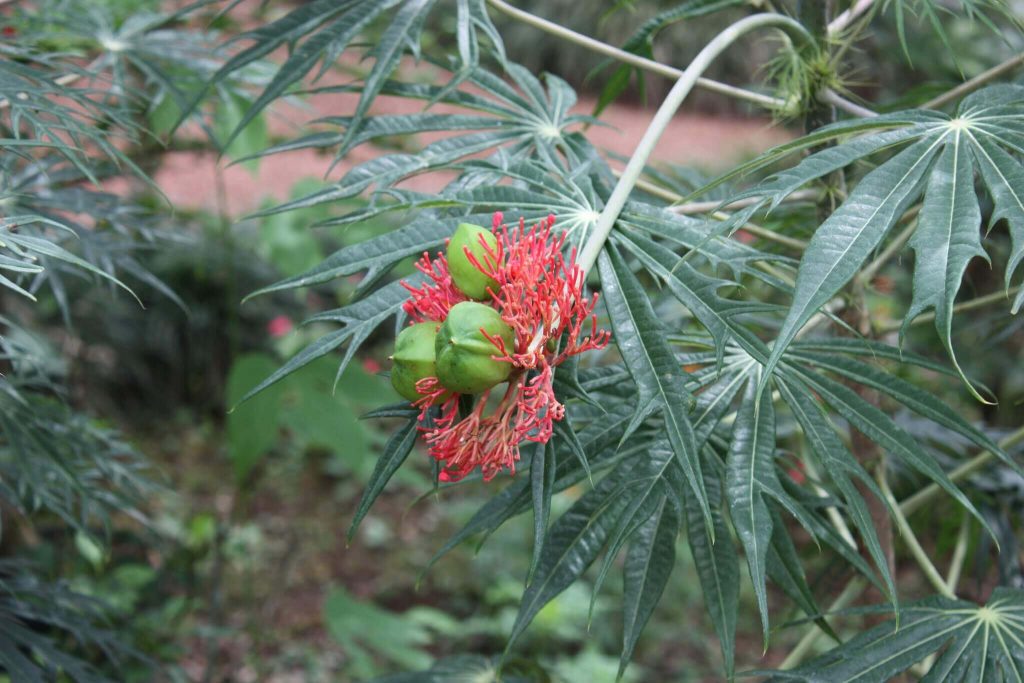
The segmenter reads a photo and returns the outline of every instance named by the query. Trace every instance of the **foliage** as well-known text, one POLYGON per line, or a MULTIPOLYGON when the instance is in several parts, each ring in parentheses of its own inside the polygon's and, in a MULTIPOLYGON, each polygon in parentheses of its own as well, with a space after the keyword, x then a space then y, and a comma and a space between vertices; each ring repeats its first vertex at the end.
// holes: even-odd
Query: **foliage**
MULTIPOLYGON (((935 101, 914 90, 893 101, 851 102, 858 78, 853 52, 877 25, 888 26, 908 57, 917 31, 954 50, 947 22, 984 28, 1020 45, 1018 26, 1001 1, 876 0, 861 18, 826 17, 817 3, 758 3, 706 0, 661 3, 618 51, 495 0, 315 0, 269 11, 267 22, 238 33, 229 18, 239 3, 205 0, 173 8, 110 1, 42 0, 13 6, 0 65, 0 206, 0 494, 5 526, 32 532, 45 521, 52 542, 75 549, 77 581, 66 581, 67 562, 29 563, 38 548, 15 537, 0 559, 0 667, 14 680, 123 678, 133 642, 151 654, 163 631, 132 613, 172 623, 191 607, 185 599, 154 606, 177 562, 209 579, 209 624, 219 627, 222 593, 249 589, 231 579, 267 553, 292 561, 293 547, 240 520, 255 489, 308 454, 330 453, 328 472, 366 485, 344 524, 317 530, 320 543, 389 536, 374 513, 407 492, 385 492, 392 481, 427 490, 449 509, 483 489, 483 503, 424 566, 444 574, 461 544, 514 530, 531 544, 490 542, 499 588, 519 606, 477 615, 478 593, 446 609, 422 606, 394 615, 348 587, 330 589, 321 616, 348 659, 346 674, 368 678, 392 667, 415 671, 381 680, 546 680, 638 676, 630 662, 685 576, 700 592, 727 677, 763 665, 773 680, 881 680, 909 670, 927 680, 1020 678, 1020 569, 1013 564, 1021 490, 1019 409, 1024 389, 1006 358, 1020 349, 1024 236, 1024 87, 1008 81, 1012 62, 935 101), (455 483, 438 460, 420 459, 416 444, 438 415, 400 402, 369 364, 352 363, 406 324, 410 289, 423 283, 409 262, 441 248, 462 221, 488 226, 497 211, 511 224, 551 219, 569 254, 597 254, 579 277, 599 298, 599 325, 611 329, 614 343, 563 363, 549 380, 566 413, 551 435, 522 444, 518 476, 503 486, 476 472, 455 483), (148 506, 158 491, 142 456, 68 387, 61 358, 37 327, 55 317, 70 331, 99 296, 111 312, 155 301, 228 321, 217 335, 210 405, 226 404, 223 448, 235 476, 225 519, 187 513, 160 528, 178 547, 161 571, 137 561, 111 562, 118 533, 152 529, 148 506), (590 138, 598 119, 584 114, 569 78, 530 72, 503 43, 497 15, 627 60, 608 74, 594 109, 597 116, 656 64, 655 40, 672 26, 701 27, 725 17, 790 10, 806 26, 769 16, 790 29, 781 42, 756 44, 782 53, 754 90, 682 78, 756 104, 804 128, 795 138, 709 180, 693 170, 650 167, 641 152, 623 173, 590 138), (289 152, 329 151, 341 178, 302 182, 286 201, 258 209, 258 238, 217 215, 199 247, 181 240, 151 179, 167 143, 192 135, 253 172, 289 152), (567 642, 557 611, 566 609, 608 638, 608 592, 620 609, 619 662, 609 662, 591 645, 571 660, 517 653, 567 642), (352 97, 352 110, 321 118, 293 139, 278 139, 265 120, 280 100, 325 95, 352 97), (239 334, 313 306, 301 328, 243 347, 239 334), (762 665, 737 634, 755 613, 770 661, 762 665), (435 193, 410 190, 410 180, 438 171, 446 184, 435 193), (115 181, 146 189, 148 205, 104 188, 115 181), (808 634, 784 660, 775 647, 800 625, 808 634), (376 113, 379 97, 411 103, 416 113, 376 113), (248 284, 258 312, 244 322, 236 307, 248 284), (975 551, 976 587, 960 579, 970 549, 975 551), (866 585, 882 605, 848 608, 866 585), (479 630, 484 647, 459 632, 463 616, 479 630), (356 75, 354 82, 319 84, 335 69, 356 75), (933 319, 940 348, 914 330, 933 319), (924 506, 959 528, 929 527, 924 506), (115 634, 111 623, 136 622, 136 638, 115 634), (202 268, 222 277, 215 288, 199 281, 202 268), (946 577, 934 565, 948 553, 952 557, 946 577), (909 246, 914 267, 896 262, 909 246)), ((216 639, 208 650, 207 678, 216 664, 216 639)), ((300 481, 292 497, 315 499, 300 481)))
MULTIPOLYGON (((392 316, 402 319, 403 290, 383 279, 403 259, 438 247, 460 221, 485 223, 489 211, 532 220, 550 212, 575 248, 600 240, 599 287, 619 353, 592 359, 562 378, 569 418, 549 446, 523 455, 532 473, 495 494, 443 551, 532 508, 537 522, 533 564, 509 642, 510 649, 545 604, 599 563, 598 586, 624 549, 624 667, 672 572, 675 536, 685 526, 730 676, 732 672, 742 547, 768 644, 770 632, 769 580, 833 638, 801 563, 792 522, 877 586, 906 620, 919 608, 902 606, 887 554, 893 539, 877 527, 877 509, 902 517, 891 499, 879 453, 897 469, 915 471, 945 492, 992 534, 970 491, 948 474, 948 462, 917 442, 892 416, 896 408, 912 412, 1017 468, 1002 445, 952 407, 897 372, 916 367, 950 376, 944 365, 873 337, 864 297, 871 278, 887 261, 863 265, 881 247, 886 260, 908 240, 916 255, 913 291, 900 335, 929 308, 955 371, 980 400, 953 350, 955 302, 974 256, 1003 258, 1005 223, 1012 241, 1003 272, 1007 292, 1021 258, 1020 159, 1021 90, 1013 85, 990 85, 960 100, 955 115, 916 109, 835 122, 768 152, 689 194, 690 200, 724 187, 720 209, 741 201, 732 215, 692 219, 671 210, 657 194, 635 191, 613 221, 607 243, 596 227, 616 180, 607 162, 580 131, 568 131, 575 94, 558 77, 546 75, 547 88, 499 50, 493 68, 465 50, 440 87, 387 80, 405 49, 418 56, 422 19, 434 3, 349 3, 319 10, 315 2, 253 34, 307 41, 280 68, 253 113, 307 74, 316 62, 356 48, 348 32, 371 6, 390 22, 375 44, 361 53, 375 61, 362 83, 342 89, 361 95, 354 116, 319 121, 341 132, 317 132, 266 150, 267 155, 305 147, 334 148, 337 159, 378 136, 439 131, 451 134, 414 154, 382 155, 360 164, 331 186, 263 213, 308 208, 369 191, 370 207, 326 224, 357 222, 390 210, 419 210, 406 226, 336 252, 305 272, 254 293, 281 292, 364 272, 355 303, 316 320, 336 319, 343 327, 318 339, 261 383, 248 399, 347 343, 338 378, 371 331, 392 316), (791 260, 763 241, 751 246, 735 239, 738 228, 778 207, 803 185, 827 182, 811 241, 791 260), (367 117, 370 101, 384 94, 447 104, 446 113, 367 117), (444 167, 460 174, 434 197, 394 187, 415 174, 444 167), (859 314, 811 337, 808 325, 851 300, 859 314), (553 495, 591 479, 594 484, 548 523, 553 495), (744 189, 735 182, 766 169, 774 173, 744 189), (915 227, 893 238, 889 232, 904 220, 915 227), (793 475, 793 457, 815 480, 793 475), (869 158, 877 161, 867 172, 852 167, 869 158), (862 337, 845 339, 852 323, 862 337), (870 447, 846 439, 848 429, 870 447), (998 230, 981 233, 983 218, 998 230)), ((652 18, 624 48, 650 58, 656 33, 674 21, 690 21, 740 3, 685 2, 652 18)), ((414 421, 390 441, 357 514, 356 523, 413 449, 414 421)), ((787 76, 803 86, 799 106, 814 108, 820 92, 843 79, 787 76)), ((941 29, 933 3, 894 3, 899 32, 910 9, 941 29)), ((620 94, 634 66, 614 72, 597 111, 620 94)), ((986 3, 967 3, 963 16, 992 24, 1002 16, 986 3)), ((220 71, 213 83, 272 44, 259 40, 220 71)), ((791 69, 842 68, 840 55, 791 64, 791 69)), ((841 44, 823 41, 818 50, 845 50, 867 23, 851 25, 841 44)), ((456 33, 463 49, 488 24, 467 22, 456 33)), ((796 213, 772 225, 779 231, 806 231, 796 213)), ((942 597, 933 608, 952 615, 952 604, 942 597)))

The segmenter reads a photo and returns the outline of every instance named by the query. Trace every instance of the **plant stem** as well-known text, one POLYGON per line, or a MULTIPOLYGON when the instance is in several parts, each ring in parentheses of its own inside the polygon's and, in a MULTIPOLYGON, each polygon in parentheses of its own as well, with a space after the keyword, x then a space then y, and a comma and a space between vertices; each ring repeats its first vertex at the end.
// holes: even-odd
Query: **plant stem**
MULTIPOLYGON (((513 6, 504 0, 486 0, 491 6, 515 19, 573 43, 639 68, 673 79, 680 79, 684 73, 680 70, 620 49, 547 20, 513 6)), ((701 77, 696 80, 697 87, 735 98, 749 101, 769 109, 777 109, 786 104, 783 100, 701 77)))
POLYGON ((827 33, 829 36, 833 36, 843 30, 857 18, 872 6, 874 0, 858 0, 854 6, 849 9, 844 11, 828 24, 827 33))
POLYGON ((963 567, 969 539, 970 519, 970 515, 964 514, 962 520, 952 558, 950 564, 950 568, 946 578, 946 584, 950 591, 955 592, 963 567))
MULTIPOLYGON (((722 203, 718 201, 706 201, 702 202, 690 202, 667 207, 670 211, 683 215, 692 215, 708 213, 717 220, 727 220, 731 214, 723 211, 714 211, 722 203)), ((801 251, 806 248, 808 242, 780 234, 758 225, 749 222, 742 226, 743 230, 763 239, 779 243, 801 251)), ((672 202, 679 202, 683 197, 675 192, 641 179, 636 180, 635 187, 653 195, 672 202)), ((817 199, 820 193, 815 190, 799 190, 788 195, 782 202, 794 202, 817 199)), ((759 202, 761 197, 753 197, 736 201, 730 204, 730 208, 742 208, 759 202)), ((622 171, 613 171, 618 177, 622 175, 622 171)))
POLYGON ((880 473, 876 478, 881 491, 889 503, 898 528, 905 543, 926 577, 938 593, 948 598, 955 599, 955 595, 949 588, 943 578, 939 573, 920 544, 900 507, 895 500, 884 474, 880 473))
MULTIPOLYGON (((792 669, 803 660, 824 632, 815 626, 807 630, 799 642, 778 667, 782 670, 792 669)), ((845 608, 853 602, 867 586, 867 581, 860 577, 855 577, 847 585, 839 596, 829 607, 828 612, 834 612, 845 608)))
MULTIPOLYGON (((996 292, 955 305, 952 310, 955 313, 976 309, 1011 297, 1021 290, 1022 286, 1018 286, 1003 292, 996 292)), ((901 328, 903 324, 901 321, 891 321, 880 325, 879 331, 884 332, 890 332, 895 331, 901 328)), ((930 312, 917 317, 909 325, 916 325, 925 323, 935 320, 935 312, 930 312)))
POLYGON ((973 91, 1024 63, 1024 51, 991 68, 945 93, 930 100, 920 107, 927 109, 936 109, 973 91))
POLYGON ((824 102, 830 104, 855 116, 863 118, 869 118, 878 116, 877 112, 857 104, 841 96, 830 88, 826 88, 821 92, 820 99, 824 102))
MULTIPOLYGON (((898 508, 904 519, 929 503, 943 491, 937 484, 930 484, 922 490, 900 502, 898 508)), ((989 462, 995 455, 990 451, 985 451, 970 460, 952 471, 948 475, 949 480, 955 483, 975 472, 989 462)), ((1000 440, 997 444, 1001 449, 1008 449, 1024 440, 1024 427, 1022 427, 1000 440)), ((856 576, 846 587, 840 597, 844 596, 852 589, 854 592, 847 604, 857 597, 867 586, 866 582, 856 576), (859 581, 860 585, 856 588, 851 588, 859 581)), ((820 629, 815 625, 811 625, 798 646, 808 639, 816 640, 820 634, 820 629), (816 633, 818 636, 811 636, 816 633)), ((781 668, 788 668, 784 665, 789 661, 792 666, 799 662, 799 657, 791 663, 792 653, 785 661, 781 668)))
MULTIPOLYGON (((908 516, 927 504, 943 490, 938 485, 933 483, 904 500, 900 505, 901 511, 908 516)), ((954 483, 970 475, 988 463, 996 455, 990 451, 985 451, 950 472, 948 478, 954 483)), ((1024 426, 1018 429, 997 443, 1001 449, 1008 449, 1024 440, 1024 426)))
POLYGON ((691 91, 700 76, 717 56, 744 34, 757 28, 775 26, 788 30, 801 40, 810 40, 810 37, 799 23, 785 16, 776 14, 758 14, 740 20, 721 32, 704 47, 679 78, 656 113, 609 198, 592 233, 582 248, 577 262, 585 274, 592 268, 612 228, 642 172, 646 163, 659 139, 679 107, 691 91))

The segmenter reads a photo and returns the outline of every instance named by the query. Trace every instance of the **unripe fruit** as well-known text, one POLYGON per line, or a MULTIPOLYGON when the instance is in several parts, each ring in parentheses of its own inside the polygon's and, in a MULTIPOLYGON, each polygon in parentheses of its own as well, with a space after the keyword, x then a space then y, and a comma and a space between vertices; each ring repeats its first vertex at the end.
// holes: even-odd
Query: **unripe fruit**
POLYGON ((393 365, 391 372, 391 382, 396 391, 403 397, 411 401, 417 400, 422 397, 416 390, 416 384, 419 380, 436 375, 435 362, 435 339, 439 326, 438 322, 425 322, 406 327, 398 336, 395 343, 395 351, 392 357, 393 365))
POLYGON ((467 250, 481 266, 486 266, 488 258, 487 250, 497 253, 497 238, 492 232, 472 224, 460 223, 449 242, 446 254, 450 273, 454 283, 462 293, 473 299, 482 300, 489 299, 488 287, 497 292, 499 285, 497 281, 481 272, 467 257, 467 250))
POLYGON ((480 331, 482 330, 493 338, 501 337, 508 352, 513 352, 515 340, 512 328, 503 321, 496 310, 486 305, 474 302, 461 302, 452 307, 436 336, 435 351, 437 377, 443 386, 457 393, 466 394, 478 394, 506 380, 512 369, 511 363, 491 359, 501 351, 480 331))

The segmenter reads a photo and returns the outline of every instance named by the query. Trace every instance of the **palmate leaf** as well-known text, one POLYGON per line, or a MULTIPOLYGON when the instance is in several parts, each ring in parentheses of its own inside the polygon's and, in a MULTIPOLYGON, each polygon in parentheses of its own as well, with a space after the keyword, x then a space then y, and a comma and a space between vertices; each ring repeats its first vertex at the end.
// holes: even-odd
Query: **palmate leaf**
MULTIPOLYGON (((704 469, 704 482, 710 504, 715 532, 713 537, 704 526, 702 512, 693 497, 686 497, 684 504, 684 517, 686 524, 688 542, 704 595, 705 604, 719 639, 727 678, 732 679, 734 669, 735 649, 735 637, 739 597, 739 558, 727 528, 722 510, 723 500, 720 477, 708 463, 704 469)), ((709 389, 699 396, 703 399, 708 393, 709 389)), ((727 398, 723 405, 729 406, 727 398)), ((742 386, 737 382, 736 387, 742 386)))
MULTIPOLYGON (((870 155, 897 145, 910 145, 866 175, 837 210, 816 231, 802 258, 791 305, 766 366, 770 374, 802 326, 854 276, 868 255, 879 246, 892 227, 912 204, 924 196, 913 243, 918 253, 913 299, 907 320, 934 307, 938 334, 952 355, 950 336, 952 306, 966 265, 974 255, 983 255, 978 234, 980 220, 973 182, 977 171, 996 203, 996 218, 1006 218, 1015 244, 1006 275, 1007 284, 1024 256, 1020 189, 1021 164, 1010 154, 1024 149, 1020 127, 1024 114, 1024 86, 998 85, 981 90, 964 99, 953 118, 938 112, 911 111, 881 116, 869 120, 834 124, 763 155, 738 171, 747 172, 761 168, 794 151, 851 134, 864 134, 816 153, 730 201, 743 197, 761 197, 760 201, 733 216, 733 228, 765 206, 772 207, 801 186, 870 155)), ((728 178, 724 177, 704 190, 728 178)))
POLYGON ((700 505, 708 528, 713 524, 701 473, 701 467, 692 426, 687 411, 694 402, 685 387, 685 374, 675 361, 646 294, 615 248, 609 245, 600 256, 598 263, 605 303, 610 315, 614 339, 637 387, 636 413, 627 430, 627 436, 636 430, 645 419, 658 413, 664 418, 664 432, 675 456, 682 468, 689 486, 700 505))
POLYGON ((930 683, 970 681, 1014 682, 1024 680, 1024 591, 1000 587, 995 589, 984 606, 965 601, 942 597, 932 597, 902 608, 899 613, 898 628, 895 621, 889 621, 859 634, 847 642, 791 671, 779 672, 769 680, 841 683, 866 683, 887 681, 934 653, 939 656, 922 680, 930 683))
MULTIPOLYGON (((420 39, 427 16, 439 6, 451 4, 435 0, 315 0, 293 10, 282 18, 241 35, 230 42, 253 40, 252 45, 234 55, 212 76, 208 88, 284 46, 295 47, 233 133, 232 137, 242 130, 248 122, 273 101, 288 92, 310 74, 320 61, 323 65, 313 79, 323 75, 371 22, 395 9, 388 24, 375 44, 363 55, 375 63, 364 81, 363 91, 341 144, 346 149, 359 132, 371 105, 397 67, 403 55, 410 51, 418 59, 420 39)), ((502 55, 500 36, 488 17, 483 0, 457 0, 457 37, 461 64, 452 81, 452 87, 467 79, 479 64, 479 33, 483 33, 502 55)))
POLYGON ((762 622, 764 640, 767 645, 769 624, 765 579, 767 557, 774 522, 764 495, 775 495, 783 489, 777 478, 774 462, 775 440, 775 423, 774 410, 770 399, 760 400, 755 381, 751 378, 736 418, 729 454, 725 484, 733 524, 744 548, 762 622))
MULTIPOLYGON (((587 122, 587 117, 568 113, 576 100, 576 93, 564 80, 552 75, 545 76, 546 89, 531 72, 511 62, 507 67, 515 87, 482 68, 476 68, 466 80, 479 92, 448 91, 438 87, 390 82, 380 85, 383 94, 421 100, 426 104, 435 100, 465 110, 453 113, 437 114, 429 112, 399 115, 330 117, 314 121, 315 125, 339 127, 339 133, 319 132, 266 149, 260 156, 299 149, 338 147, 336 162, 353 146, 384 136, 417 134, 423 132, 444 131, 450 134, 414 153, 397 153, 381 155, 355 166, 338 181, 310 195, 262 211, 256 215, 267 215, 349 198, 369 190, 387 190, 400 181, 414 175, 449 167, 466 158, 499 149, 507 151, 509 163, 522 162, 530 158, 553 159, 578 156, 580 144, 588 149, 583 138, 570 132, 571 127, 587 122)), ((353 87, 322 88, 314 92, 353 91, 353 87)))
POLYGON ((624 619, 622 655, 618 675, 622 676, 643 630, 658 602, 670 577, 675 561, 675 543, 680 524, 680 513, 668 500, 667 496, 662 496, 651 515, 632 535, 623 571, 623 603, 624 619))
POLYGON ((388 319, 400 313, 402 305, 408 298, 408 292, 400 283, 396 282, 383 287, 364 299, 340 308, 320 313, 307 320, 303 324, 315 322, 335 322, 344 325, 341 329, 326 334, 305 347, 278 369, 241 398, 239 404, 243 403, 258 393, 315 360, 332 352, 343 345, 347 344, 346 352, 340 364, 336 379, 336 383, 359 348, 373 332, 388 319))

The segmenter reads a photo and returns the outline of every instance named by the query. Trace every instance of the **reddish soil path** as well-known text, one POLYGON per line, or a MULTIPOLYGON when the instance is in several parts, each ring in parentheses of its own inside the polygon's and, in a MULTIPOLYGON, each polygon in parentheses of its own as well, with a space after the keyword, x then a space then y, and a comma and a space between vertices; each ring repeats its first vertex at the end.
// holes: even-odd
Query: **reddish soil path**
MULTIPOLYGON (((694 114, 681 114, 675 118, 663 135, 655 152, 654 161, 690 165, 719 171, 738 160, 791 138, 786 130, 765 119, 736 119, 694 114)), ((296 181, 307 177, 324 178, 333 156, 308 149, 265 158, 255 175, 241 165, 224 168, 227 211, 235 219, 255 210, 267 197, 283 201, 296 181)), ((156 181, 174 205, 186 209, 215 209, 217 205, 216 158, 211 154, 179 152, 169 154, 156 176, 156 181)), ((643 134, 653 114, 653 109, 614 104, 603 113, 601 119, 612 127, 591 127, 587 136, 599 147, 621 155, 629 155, 643 134)), ((304 108, 276 107, 269 115, 270 133, 276 139, 289 139, 298 135, 304 123, 323 116, 347 115, 353 111, 356 101, 353 95, 328 94, 311 97, 304 108)), ((363 145, 353 151, 326 176, 336 181, 355 164, 385 153, 372 145, 363 145)), ((381 96, 374 106, 374 113, 409 113, 421 110, 421 102, 381 96)), ((436 191, 445 185, 450 175, 436 173, 417 176, 403 185, 421 191, 436 191)), ((594 100, 583 99, 573 110, 579 113, 591 113, 594 100)), ((439 134, 423 134, 416 141, 420 146, 443 136, 439 134)), ((440 105, 435 111, 446 111, 440 105)))

